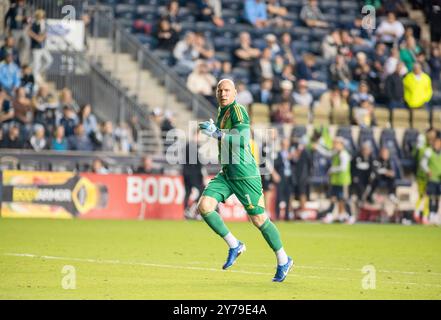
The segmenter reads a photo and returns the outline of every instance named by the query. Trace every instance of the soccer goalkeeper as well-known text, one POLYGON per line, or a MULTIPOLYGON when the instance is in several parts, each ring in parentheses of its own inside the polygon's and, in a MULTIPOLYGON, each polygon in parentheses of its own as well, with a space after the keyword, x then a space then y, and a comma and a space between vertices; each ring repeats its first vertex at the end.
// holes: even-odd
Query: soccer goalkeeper
POLYGON ((293 265, 293 260, 287 255, 283 247, 279 231, 266 214, 260 174, 258 167, 250 149, 250 120, 245 108, 236 102, 237 92, 233 81, 225 78, 218 83, 216 94, 219 105, 219 111, 216 124, 211 120, 199 124, 199 128, 206 135, 218 140, 220 162, 222 166, 222 170, 207 186, 198 204, 198 209, 204 220, 214 232, 224 239, 230 248, 226 262, 223 266, 225 270, 231 267, 239 256, 246 250, 246 246, 231 233, 216 210, 218 203, 226 201, 231 195, 235 194, 246 210, 252 222, 261 232, 267 243, 275 253, 277 258, 277 269, 273 282, 283 282, 293 265))

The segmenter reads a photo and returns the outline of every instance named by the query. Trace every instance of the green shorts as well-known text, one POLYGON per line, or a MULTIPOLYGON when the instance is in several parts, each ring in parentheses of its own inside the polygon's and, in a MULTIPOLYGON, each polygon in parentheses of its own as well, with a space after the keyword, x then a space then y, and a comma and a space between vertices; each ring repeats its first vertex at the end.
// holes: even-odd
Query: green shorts
POLYGON ((241 180, 231 180, 226 177, 224 173, 221 172, 214 178, 210 182, 204 191, 202 196, 207 196, 215 199, 219 202, 225 203, 226 200, 233 194, 235 194, 249 215, 257 215, 265 213, 265 205, 261 180, 261 177, 241 180))

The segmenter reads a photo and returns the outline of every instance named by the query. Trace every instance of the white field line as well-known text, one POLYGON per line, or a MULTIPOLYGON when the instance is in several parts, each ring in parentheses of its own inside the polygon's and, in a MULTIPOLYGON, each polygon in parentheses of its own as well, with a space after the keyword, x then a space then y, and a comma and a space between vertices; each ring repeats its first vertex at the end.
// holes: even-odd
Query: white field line
MULTIPOLYGON (((40 256, 32 254, 14 253, 4 253, 5 256, 10 256, 26 258, 44 259, 49 260, 72 261, 80 262, 97 264, 120 265, 141 266, 145 267, 178 269, 203 271, 218 272, 228 272, 242 274, 258 275, 273 276, 269 273, 233 270, 225 271, 220 269, 214 268, 193 267, 178 265, 173 265, 138 262, 134 262, 115 260, 88 259, 86 258, 59 257, 53 256, 40 256)), ((343 281, 361 281, 358 279, 331 277, 304 275, 299 275, 291 272, 290 276, 314 279, 323 279, 343 281)), ((431 287, 441 288, 441 284, 432 284, 411 282, 384 281, 384 283, 402 285, 417 285, 431 287)), ((299 266, 295 266, 294 268, 299 268, 299 266)))

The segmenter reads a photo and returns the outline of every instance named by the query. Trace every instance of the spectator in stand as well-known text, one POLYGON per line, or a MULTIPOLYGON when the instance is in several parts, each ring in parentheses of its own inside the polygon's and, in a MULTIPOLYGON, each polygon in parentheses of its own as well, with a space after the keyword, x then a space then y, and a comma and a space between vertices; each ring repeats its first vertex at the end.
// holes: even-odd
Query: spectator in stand
POLYGON ((390 56, 387 59, 384 66, 384 77, 386 78, 390 75, 394 73, 397 69, 398 64, 402 64, 402 66, 400 69, 400 76, 404 76, 408 71, 406 67, 400 60, 400 52, 398 48, 394 46, 391 50, 390 56))
POLYGON ((333 60, 337 55, 342 44, 341 35, 340 30, 336 29, 332 31, 332 33, 323 38, 322 45, 321 44, 322 56, 327 60, 333 60))
POLYGON ((32 103, 34 111, 34 123, 40 124, 45 128, 48 135, 54 131, 56 125, 58 113, 58 103, 50 92, 48 87, 46 84, 42 84, 39 89, 37 95, 32 98, 32 103))
POLYGON ((128 154, 132 151, 135 151, 136 146, 135 145, 131 130, 127 122, 121 122, 119 127, 115 129, 115 134, 119 143, 119 149, 120 153, 124 154, 128 154))
POLYGON ((299 80, 306 80, 309 88, 312 89, 326 89, 327 85, 321 81, 320 76, 321 73, 317 71, 316 59, 314 55, 310 53, 305 53, 303 56, 303 60, 297 64, 297 73, 296 75, 299 80))
POLYGON ((375 102, 375 99, 373 95, 369 92, 369 86, 367 82, 363 81, 359 83, 359 86, 358 91, 354 93, 351 97, 350 105, 352 107, 361 105, 362 100, 363 101, 367 101, 372 104, 376 103, 375 102))
POLYGON ((282 101, 282 102, 278 104, 274 104, 272 107, 272 112, 271 119, 273 123, 280 124, 292 124, 294 123, 294 119, 292 111, 292 107, 293 107, 290 101, 282 101))
POLYGON ((237 65, 241 67, 247 68, 251 68, 255 59, 259 57, 261 53, 259 49, 252 47, 251 38, 249 33, 244 31, 240 33, 239 38, 239 46, 234 52, 235 59, 237 60, 237 65))
POLYGON ((9 127, 8 134, 4 137, 3 138, 0 148, 11 149, 22 149, 26 146, 23 140, 20 136, 20 130, 18 126, 14 125, 13 125, 9 127))
POLYGON ((386 186, 390 200, 395 201, 397 200, 395 195, 396 191, 395 181, 396 179, 396 172, 398 172, 398 169, 396 165, 396 162, 391 159, 390 152, 386 147, 382 147, 380 151, 378 159, 373 161, 373 178, 371 181, 369 191, 367 194, 367 199, 370 203, 374 203, 373 195, 379 186, 386 186))
POLYGON ((100 144, 100 149, 101 151, 110 152, 116 152, 118 151, 118 147, 114 130, 112 121, 107 121, 102 124, 101 129, 101 134, 99 138, 100 144))
POLYGON ((400 62, 397 65, 395 72, 391 74, 386 78, 385 83, 385 94, 388 101, 388 106, 391 110, 397 108, 405 108, 404 97, 404 90, 402 74, 402 70, 406 66, 400 62))
POLYGON ((221 28, 224 26, 224 21, 222 18, 222 4, 220 0, 195 0, 199 10, 198 17, 198 21, 208 21, 212 22, 216 27, 221 28))
POLYGON ((29 144, 31 148, 35 151, 39 152, 48 149, 49 145, 47 139, 46 141, 45 132, 45 127, 39 124, 34 126, 34 133, 31 137, 29 141, 29 144))
POLYGON ((412 70, 413 68, 413 64, 416 62, 417 58, 416 58, 418 54, 422 51, 421 47, 417 44, 416 39, 413 37, 409 37, 405 39, 404 46, 403 46, 400 51, 400 59, 405 63, 408 70, 412 70))
POLYGON ((426 55, 424 51, 422 51, 417 55, 416 60, 416 62, 420 64, 422 68, 423 72, 429 75, 431 74, 431 71, 430 66, 426 58, 426 55))
POLYGON ((0 87, 4 89, 8 94, 10 96, 12 96, 14 92, 20 85, 21 74, 19 66, 14 62, 13 58, 13 54, 10 52, 6 54, 6 58, 4 62, 0 63, 0 87))
POLYGON ((21 87, 16 89, 14 98, 12 103, 14 111, 14 120, 20 124, 21 133, 26 137, 30 129, 30 126, 33 122, 33 118, 32 101, 26 97, 26 92, 24 88, 21 87))
POLYGON ((99 131, 98 124, 96 117, 92 112, 92 107, 90 104, 86 104, 82 106, 78 115, 79 124, 80 122, 84 127, 84 129, 87 135, 93 140, 94 135, 99 131))
POLYGON ((14 37, 10 36, 5 39, 5 43, 4 44, 0 49, 0 62, 5 61, 8 54, 12 54, 14 63, 18 66, 22 65, 21 64, 20 61, 19 52, 16 47, 14 37))
POLYGON ((441 0, 432 0, 430 4, 430 8, 429 13, 427 19, 430 26, 431 36, 431 42, 439 44, 441 41, 441 0))
POLYGON ((348 61, 352 59, 354 55, 354 39, 349 33, 347 30, 342 30, 340 33, 341 41, 341 45, 339 48, 339 54, 342 54, 348 61))
POLYGON ((22 68, 22 73, 21 82, 20 86, 25 88, 27 96, 30 98, 34 97, 36 86, 32 68, 28 65, 23 65, 22 68))
MULTIPOLYGON (((340 90, 338 86, 334 86, 331 90, 324 93, 320 98, 319 105, 323 108, 327 108, 331 111, 331 116, 334 116, 335 112, 343 111, 348 115, 347 119, 349 119, 349 106, 347 98, 349 94, 349 89, 340 90)), ((332 123, 336 124, 335 123, 336 119, 332 119, 332 123)))
POLYGON ((48 70, 52 63, 53 59, 50 53, 46 47, 47 31, 46 15, 44 10, 37 10, 35 13, 35 20, 32 25, 29 31, 29 35, 31 38, 32 60, 35 80, 39 83, 42 82, 42 74, 48 70))
POLYGON ((441 90, 441 50, 439 46, 432 46, 431 55, 429 62, 431 72, 430 76, 432 80, 433 86, 435 88, 438 90, 441 90))
POLYGON ((64 127, 60 125, 55 129, 54 136, 52 139, 51 144, 51 149, 55 151, 58 151, 63 152, 68 150, 69 148, 68 141, 65 136, 65 131, 64 127))
POLYGON ((295 104, 295 100, 293 96, 293 82, 292 82, 288 80, 285 80, 280 82, 280 92, 278 92, 275 96, 273 100, 273 103, 277 103, 279 104, 285 101, 289 102, 291 106, 295 104))
POLYGON ((302 20, 307 27, 318 28, 316 27, 323 28, 327 28, 329 25, 320 9, 319 9, 317 0, 308 0, 308 4, 305 5, 302 9, 300 15, 301 20, 302 20))
POLYGON ((195 50, 199 53, 199 57, 200 59, 204 59, 209 61, 213 59, 215 54, 214 46, 213 46, 212 42, 208 39, 206 37, 203 32, 199 32, 195 34, 195 50))
POLYGON ((264 79, 272 79, 274 78, 274 74, 272 64, 271 53, 271 49, 267 47, 263 51, 261 56, 260 59, 256 60, 253 70, 254 74, 256 80, 262 81, 264 79))
POLYGON ((297 92, 294 92, 293 95, 294 101, 297 106, 312 108, 312 105, 314 100, 312 95, 308 90, 308 84, 305 80, 301 80, 297 82, 298 88, 297 92))
POLYGON ((137 174, 163 174, 163 171, 164 170, 155 168, 154 165, 153 159, 149 156, 146 156, 142 158, 142 165, 134 172, 137 174))
POLYGON ((357 16, 351 24, 347 25, 346 29, 347 29, 350 35, 354 40, 354 44, 360 46, 364 47, 369 48, 372 46, 371 36, 372 30, 367 29, 363 27, 363 18, 359 16, 357 16))
POLYGON ((227 60, 222 62, 221 67, 220 73, 218 74, 216 78, 219 79, 230 79, 234 80, 234 76, 232 72, 232 66, 231 62, 227 60))
POLYGON ((213 96, 214 90, 212 89, 216 86, 217 82, 216 78, 212 75, 209 71, 208 65, 203 61, 199 61, 195 69, 189 76, 187 80, 187 87, 192 93, 199 94, 204 96, 211 101, 213 96))
POLYGON ((384 66, 388 57, 386 44, 382 43, 377 43, 376 47, 375 48, 375 52, 373 56, 373 71, 380 75, 384 75, 384 66))
POLYGON ((399 40, 404 36, 405 31, 404 27, 402 23, 396 19, 396 14, 390 11, 387 15, 387 19, 381 22, 379 26, 376 31, 378 41, 382 42, 391 47, 398 44, 399 40))
POLYGON ((408 73, 403 79, 404 91, 404 99, 411 112, 411 122, 413 127, 413 114, 412 110, 425 107, 430 101, 432 97, 432 86, 430 76, 423 72, 421 65, 419 63, 415 63, 414 66, 413 71, 408 73))
POLYGON ((69 137, 68 140, 69 150, 76 151, 94 151, 94 146, 91 140, 86 134, 84 128, 85 127, 81 124, 77 124, 75 128, 75 133, 74 135, 69 137))
POLYGON ((181 22, 179 17, 179 13, 180 9, 179 1, 175 0, 172 0, 168 5, 166 14, 164 15, 171 25, 172 28, 175 32, 180 33, 182 29, 181 22))
POLYGON ((265 36, 266 46, 268 48, 271 50, 271 58, 273 59, 278 55, 280 54, 281 50, 281 49, 278 43, 277 42, 277 37, 273 34, 270 33, 265 36))
POLYGON ((267 6, 264 0, 246 0, 244 10, 244 20, 253 26, 259 29, 267 27, 269 24, 267 12, 267 6))
MULTIPOLYGON (((74 136, 76 128, 78 125, 78 119, 75 113, 72 109, 72 108, 67 105, 63 107, 63 114, 62 118, 58 121, 58 124, 64 127, 65 132, 65 136, 69 139, 70 137, 74 136)), ((82 125, 81 130, 84 131, 84 127, 82 125)))
POLYGON ((351 189, 351 193, 356 195, 359 202, 364 201, 365 191, 367 189, 370 182, 370 178, 373 170, 373 163, 372 146, 368 141, 362 144, 360 152, 352 159, 351 166, 352 182, 351 189))
POLYGON ((194 32, 188 32, 182 40, 177 43, 173 51, 173 55, 177 62, 177 65, 187 69, 188 71, 192 71, 196 65, 196 61, 199 57, 199 53, 196 49, 196 36, 194 32))
POLYGON ((281 37, 280 45, 281 53, 289 65, 295 65, 296 61, 296 56, 297 54, 294 46, 292 40, 292 38, 289 32, 284 32, 281 37))
POLYGON ((19 50, 20 54, 20 61, 27 64, 30 62, 29 59, 30 39, 26 33, 28 22, 30 15, 30 9, 27 4, 25 0, 19 0, 15 1, 11 1, 11 5, 8 11, 5 16, 4 22, 5 26, 5 34, 11 33, 19 50))
POLYGON ((174 114, 172 111, 168 110, 164 113, 164 118, 162 122, 161 127, 162 136, 164 139, 164 146, 166 153, 168 149, 168 148, 172 146, 173 144, 177 143, 177 138, 178 137, 172 136, 173 139, 169 139, 171 138, 166 136, 170 131, 175 129, 175 121, 174 114))
POLYGON ((290 64, 285 64, 283 67, 282 72, 277 78, 278 82, 277 87, 280 87, 282 82, 285 81, 295 82, 297 79, 294 74, 294 66, 290 64))
POLYGON ((402 0, 382 0, 382 5, 380 14, 382 12, 392 12, 396 14, 396 16, 403 17, 407 17, 408 15, 407 11, 404 5, 402 0))
POLYGON ((4 90, 0 88, 0 131, 2 131, 3 127, 4 124, 10 122, 14 117, 14 110, 13 110, 11 101, 8 99, 7 94, 4 90))
POLYGON ((358 52, 356 58, 356 64, 353 70, 353 80, 359 82, 366 82, 370 88, 371 92, 376 97, 379 92, 379 79, 377 74, 373 71, 369 62, 368 63, 367 55, 363 52, 358 52))
POLYGON ((249 109, 253 103, 254 101, 253 97, 251 93, 247 88, 246 84, 242 81, 238 81, 237 84, 237 89, 238 93, 236 99, 237 103, 247 107, 249 111, 249 109))
POLYGON ((355 91, 357 87, 357 83, 352 80, 352 75, 348 65, 345 60, 344 56, 338 54, 334 63, 330 67, 330 80, 333 85, 338 85, 341 89, 346 88, 352 91, 355 91))
POLYGON ((177 32, 172 28, 170 23, 168 19, 164 18, 163 18, 159 21, 158 26, 158 28, 156 33, 157 45, 157 49, 162 50, 172 51, 179 39, 179 36, 177 32))
POLYGON ((274 100, 273 87, 273 80, 271 79, 263 79, 260 83, 260 87, 257 91, 254 96, 254 100, 256 103, 260 103, 270 105, 272 104, 274 100))
POLYGON ((362 128, 371 127, 376 125, 376 122, 374 112, 374 107, 372 103, 367 100, 361 100, 360 104, 355 106, 353 109, 353 113, 354 119, 355 124, 361 127, 362 128))
POLYGON ((109 174, 109 170, 106 167, 101 159, 95 159, 92 164, 91 171, 93 173, 103 175, 109 174))
POLYGON ((68 106, 75 112, 77 112, 81 109, 73 98, 71 90, 67 88, 63 88, 61 91, 59 101, 59 107, 60 109, 64 107, 64 106, 68 106))
POLYGON ((297 214, 301 217, 304 209, 306 209, 306 205, 309 194, 309 178, 311 174, 312 164, 312 158, 307 146, 308 141, 307 136, 304 136, 294 143, 294 150, 293 155, 294 169, 292 177, 292 183, 294 188, 293 193, 299 202, 299 206, 297 210, 297 214))
POLYGON ((285 66, 285 62, 282 56, 280 55, 276 55, 273 60, 273 71, 275 79, 276 80, 280 79, 280 78, 282 75, 283 70, 285 66))
POLYGON ((292 27, 292 22, 286 19, 286 18, 288 14, 288 9, 284 6, 281 4, 279 0, 268 0, 267 3, 267 14, 269 22, 269 26, 270 25, 277 28, 288 28, 292 27))

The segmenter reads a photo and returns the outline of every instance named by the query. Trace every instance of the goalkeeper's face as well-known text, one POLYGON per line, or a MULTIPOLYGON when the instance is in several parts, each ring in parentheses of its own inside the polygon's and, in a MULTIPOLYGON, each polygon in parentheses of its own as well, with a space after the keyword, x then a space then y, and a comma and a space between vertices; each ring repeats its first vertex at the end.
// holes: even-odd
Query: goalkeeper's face
POLYGON ((219 105, 223 107, 229 105, 235 101, 237 93, 236 89, 234 85, 235 84, 230 81, 226 80, 222 81, 218 84, 217 89, 216 95, 219 105))

